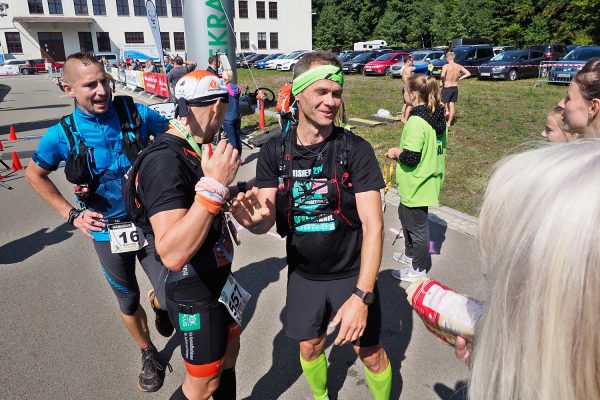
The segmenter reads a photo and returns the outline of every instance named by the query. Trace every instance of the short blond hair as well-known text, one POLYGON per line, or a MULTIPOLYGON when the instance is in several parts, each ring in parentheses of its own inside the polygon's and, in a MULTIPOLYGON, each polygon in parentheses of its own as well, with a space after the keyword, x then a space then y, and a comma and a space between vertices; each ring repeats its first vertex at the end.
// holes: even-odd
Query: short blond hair
POLYGON ((222 78, 227 82, 231 82, 233 78, 233 71, 230 69, 226 69, 222 71, 222 78))
POLYGON ((454 60, 455 58, 455 53, 451 51, 448 51, 446 54, 446 58, 449 60, 454 60))

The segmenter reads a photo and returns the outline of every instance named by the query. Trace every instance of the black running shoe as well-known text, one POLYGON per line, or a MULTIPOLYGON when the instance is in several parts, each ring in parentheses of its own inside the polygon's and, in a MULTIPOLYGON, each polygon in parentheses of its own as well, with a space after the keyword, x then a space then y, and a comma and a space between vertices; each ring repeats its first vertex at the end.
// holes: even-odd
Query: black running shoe
MULTIPOLYGON (((142 370, 139 376, 139 383, 138 385, 140 389, 145 392, 156 392, 162 387, 165 374, 164 366, 159 362, 157 349, 151 344, 148 348, 142 351, 142 370)), ((171 371, 171 367, 168 363, 167 365, 171 371)))
POLYGON ((154 304, 154 300, 156 296, 154 289, 150 289, 147 293, 147 299, 155 314, 155 326, 158 333, 164 337, 169 337, 174 333, 174 328, 169 318, 168 312, 159 308, 156 308, 154 304))

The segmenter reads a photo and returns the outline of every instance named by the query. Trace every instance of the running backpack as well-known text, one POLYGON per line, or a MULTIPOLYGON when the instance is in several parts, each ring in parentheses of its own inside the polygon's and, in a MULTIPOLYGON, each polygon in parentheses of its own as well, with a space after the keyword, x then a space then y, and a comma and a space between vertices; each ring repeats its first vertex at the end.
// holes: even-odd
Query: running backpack
MULTIPOLYGON (((69 150, 65 166, 65 174, 68 181, 76 185, 86 184, 91 186, 106 170, 95 177, 92 171, 93 162, 92 149, 87 147, 78 131, 72 114, 71 114, 61 118, 60 123, 66 135, 69 146, 69 150)), ((115 96, 113 99, 113 104, 118 114, 120 124, 123 138, 121 142, 122 151, 132 164, 143 147, 143 145, 138 131, 141 124, 141 118, 133 100, 131 96, 115 96)))
MULTIPOLYGON (((356 227, 360 222, 357 211, 349 209, 342 211, 341 206, 344 200, 354 195, 349 169, 348 161, 355 135, 351 131, 336 127, 335 132, 336 136, 333 142, 333 178, 329 179, 327 183, 332 183, 338 190, 337 205, 329 204, 327 209, 306 210, 295 206, 292 191, 292 141, 295 136, 295 130, 289 132, 283 131, 276 139, 278 155, 278 185, 276 199, 276 230, 281 237, 285 237, 299 226, 314 222, 326 214, 332 214, 337 215, 345 221, 349 226, 356 227), (293 223, 293 212, 301 212, 311 215, 304 219, 304 222, 293 223)), ((294 178, 295 181, 301 178, 294 178)))
POLYGON ((125 208, 132 222, 146 232, 151 232, 151 227, 147 211, 142 205, 138 190, 138 175, 141 164, 146 157, 156 151, 170 148, 176 154, 177 158, 186 163, 190 162, 185 156, 185 149, 181 148, 167 140, 153 143, 140 152, 137 158, 122 179, 122 184, 123 200, 125 208))
POLYGON ((281 117, 280 123, 284 133, 292 129, 296 125, 297 107, 294 96, 292 93, 292 83, 285 83, 280 89, 278 95, 276 106, 276 111, 281 117))

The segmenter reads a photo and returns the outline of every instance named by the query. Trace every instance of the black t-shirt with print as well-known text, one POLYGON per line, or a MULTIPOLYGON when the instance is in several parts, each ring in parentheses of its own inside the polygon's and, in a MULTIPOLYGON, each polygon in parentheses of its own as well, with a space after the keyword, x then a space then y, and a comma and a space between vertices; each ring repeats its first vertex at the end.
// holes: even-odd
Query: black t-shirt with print
MULTIPOLYGON (((335 138, 344 130, 337 127, 327 140, 315 145, 305 146, 298 144, 293 139, 292 154, 292 176, 290 184, 292 202, 291 223, 294 231, 286 236, 287 260, 291 272, 296 271, 306 278, 316 280, 340 279, 358 274, 362 241, 362 229, 356 208, 355 193, 364 192, 373 190, 378 191, 385 186, 381 172, 371 145, 363 139, 348 132, 349 150, 347 172, 350 176, 345 178, 343 168, 335 164, 334 148, 342 149, 343 145, 334 145, 335 138), (318 210, 326 209, 333 210, 337 209, 339 199, 341 213, 319 213, 318 210), (338 184, 330 182, 335 176, 338 184)), ((256 185, 260 188, 279 188, 279 158, 282 154, 282 142, 272 139, 262 147, 258 160, 256 178, 256 185)))
MULTIPOLYGON (((168 141, 176 147, 180 148, 185 157, 185 161, 178 157, 172 148, 168 147, 154 151, 146 156, 142 162, 138 174, 138 192, 142 205, 146 208, 149 218, 157 213, 177 209, 188 209, 194 204, 195 190, 195 184, 203 176, 200 160, 185 139, 168 134, 164 134, 152 145, 157 145, 162 141, 168 141)), ((204 284, 205 288, 199 288, 199 293, 207 293, 214 296, 220 292, 231 269, 231 264, 233 257, 233 244, 227 230, 223 213, 213 218, 212 225, 203 244, 189 262, 204 284)), ((154 245, 154 237, 152 233, 146 235, 150 244, 154 245)))

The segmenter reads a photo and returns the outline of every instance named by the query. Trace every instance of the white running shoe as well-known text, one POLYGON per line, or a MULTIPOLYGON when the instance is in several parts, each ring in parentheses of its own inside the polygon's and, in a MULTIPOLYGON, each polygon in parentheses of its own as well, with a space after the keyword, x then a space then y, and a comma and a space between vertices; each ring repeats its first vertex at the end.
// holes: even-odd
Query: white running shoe
POLYGON ((393 253, 393 259, 398 262, 406 265, 407 266, 412 266, 412 258, 407 256, 406 256, 404 252, 399 252, 401 253, 393 253))
POLYGON ((393 277, 402 281, 413 282, 419 279, 423 279, 427 277, 426 271, 419 271, 407 266, 391 272, 393 277))

